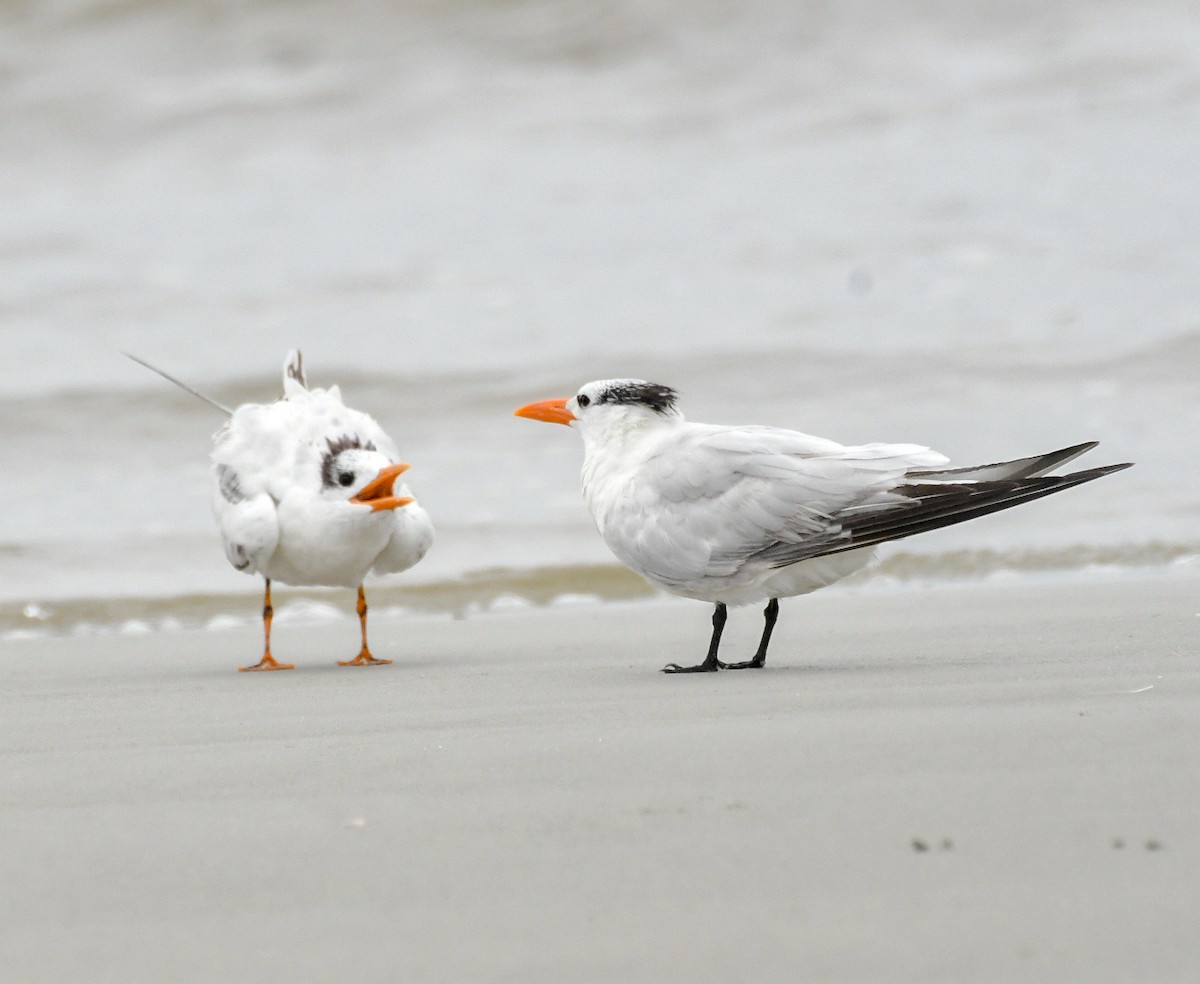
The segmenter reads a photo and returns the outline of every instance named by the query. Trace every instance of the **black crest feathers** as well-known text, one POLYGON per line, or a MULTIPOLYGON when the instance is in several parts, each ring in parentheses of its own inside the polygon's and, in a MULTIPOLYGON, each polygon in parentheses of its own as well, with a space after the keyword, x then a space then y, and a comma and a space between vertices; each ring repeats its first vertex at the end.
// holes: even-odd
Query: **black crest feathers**
POLYGON ((642 381, 630 381, 617 383, 605 390, 598 399, 599 403, 644 405, 658 414, 665 414, 675 410, 677 396, 677 392, 669 386, 642 381))

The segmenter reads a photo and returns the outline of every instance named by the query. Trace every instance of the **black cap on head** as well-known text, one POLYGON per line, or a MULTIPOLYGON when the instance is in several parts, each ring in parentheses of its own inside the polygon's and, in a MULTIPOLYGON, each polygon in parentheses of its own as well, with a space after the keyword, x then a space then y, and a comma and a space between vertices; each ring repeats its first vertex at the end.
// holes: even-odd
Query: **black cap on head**
POLYGON ((605 404, 623 404, 642 405, 662 415, 675 410, 677 394, 671 387, 641 380, 617 380, 605 388, 595 402, 605 404))

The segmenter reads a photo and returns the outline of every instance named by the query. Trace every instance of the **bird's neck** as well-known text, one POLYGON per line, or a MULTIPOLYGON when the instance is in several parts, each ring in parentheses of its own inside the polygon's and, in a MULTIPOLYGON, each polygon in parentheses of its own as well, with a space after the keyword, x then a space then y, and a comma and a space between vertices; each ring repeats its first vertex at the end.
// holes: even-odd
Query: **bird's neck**
POLYGON ((608 497, 615 496, 633 467, 651 453, 665 432, 683 423, 681 417, 650 417, 643 415, 627 415, 606 421, 604 427, 588 428, 583 431, 584 456, 582 479, 585 496, 591 503, 595 493, 608 497))
POLYGON ((586 461, 595 457, 620 459, 635 451, 639 445, 659 435, 682 418, 631 414, 615 415, 598 426, 584 428, 582 434, 586 461))

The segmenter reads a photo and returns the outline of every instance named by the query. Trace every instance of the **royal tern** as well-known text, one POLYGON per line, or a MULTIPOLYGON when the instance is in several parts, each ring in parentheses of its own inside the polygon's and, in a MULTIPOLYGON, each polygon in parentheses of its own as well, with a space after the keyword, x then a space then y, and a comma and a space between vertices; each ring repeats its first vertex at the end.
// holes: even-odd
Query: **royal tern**
POLYGON ((944 455, 916 445, 879 443, 853 447, 790 430, 759 426, 719 426, 687 422, 677 408, 677 393, 669 387, 636 379, 590 381, 572 398, 537 401, 515 411, 517 416, 573 426, 584 441, 583 494, 601 536, 622 564, 673 594, 714 603, 713 630, 706 658, 695 666, 666 665, 668 673, 763 667, 781 598, 804 594, 833 583, 868 564, 878 544, 968 520, 1066 489, 1128 467, 1127 462, 1054 477, 1046 473, 1096 446, 1094 442, 1028 458, 975 467, 950 468, 944 455), (765 602, 763 633, 755 655, 745 662, 721 663, 717 653, 729 606, 765 602))
POLYGON ((228 561, 239 571, 265 577, 263 618, 265 643, 262 661, 241 670, 292 669, 294 665, 276 662, 269 646, 272 620, 271 585, 273 579, 291 585, 357 587, 362 643, 359 655, 338 665, 378 665, 392 662, 372 656, 367 641, 367 607, 363 583, 366 573, 386 574, 406 570, 422 559, 431 544, 434 530, 426 513, 397 478, 411 466, 401 462, 393 442, 371 416, 345 406, 337 385, 326 389, 307 387, 300 352, 292 351, 285 360, 282 398, 271 404, 245 404, 229 411, 147 363, 142 363, 231 415, 213 439, 213 508, 228 561))

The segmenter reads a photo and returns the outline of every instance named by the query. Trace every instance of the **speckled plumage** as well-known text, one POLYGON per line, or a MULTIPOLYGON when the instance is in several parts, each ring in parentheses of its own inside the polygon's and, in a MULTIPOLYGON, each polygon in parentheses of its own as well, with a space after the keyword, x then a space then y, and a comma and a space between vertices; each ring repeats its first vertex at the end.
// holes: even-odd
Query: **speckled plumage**
MULTIPOLYGON (((385 466, 400 460, 395 444, 371 417, 344 404, 338 387, 307 389, 297 359, 291 355, 285 365, 283 398, 270 404, 246 404, 238 407, 214 438, 212 457, 215 480, 213 507, 228 559, 238 569, 290 584, 356 587, 369 572, 384 574, 406 570, 422 558, 432 542, 432 523, 416 501, 397 509, 377 512, 348 500, 385 466), (352 485, 344 487, 329 478, 338 461, 354 476, 352 485)), ((395 495, 412 495, 406 486, 397 480, 395 495)))

